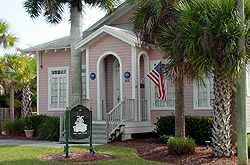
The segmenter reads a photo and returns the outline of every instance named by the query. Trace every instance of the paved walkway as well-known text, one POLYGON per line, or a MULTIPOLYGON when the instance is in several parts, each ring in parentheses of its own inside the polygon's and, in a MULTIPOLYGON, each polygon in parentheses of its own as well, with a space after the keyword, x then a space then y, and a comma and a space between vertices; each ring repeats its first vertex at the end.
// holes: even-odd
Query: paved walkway
MULTIPOLYGON (((65 145, 65 143, 63 142, 44 141, 28 140, 23 140, 11 139, 3 140, 5 139, 0 139, 0 146, 3 145, 12 145, 29 146, 38 146, 49 147, 53 147, 57 148, 64 147, 65 145)), ((72 145, 70 142, 69 146, 89 146, 89 144, 73 143, 72 145)), ((97 145, 101 145, 99 144, 93 144, 94 146, 97 145)))

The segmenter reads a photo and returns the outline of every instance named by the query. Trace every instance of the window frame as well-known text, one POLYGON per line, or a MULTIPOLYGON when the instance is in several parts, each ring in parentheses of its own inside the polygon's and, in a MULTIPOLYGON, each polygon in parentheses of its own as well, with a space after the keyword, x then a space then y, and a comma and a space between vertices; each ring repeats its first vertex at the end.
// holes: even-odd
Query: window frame
POLYGON ((66 108, 69 104, 69 67, 67 66, 63 66, 65 67, 48 67, 48 111, 59 111, 66 110, 66 108), (66 107, 64 108, 59 108, 59 95, 58 98, 57 108, 53 108, 49 105, 51 105, 51 81, 49 80, 54 77, 58 77, 56 78, 62 77, 66 77, 66 107), (51 71, 55 71, 58 70, 66 70, 66 74, 64 75, 65 74, 56 75, 52 75, 51 71))
POLYGON ((246 94, 249 98, 250 94, 250 66, 249 64, 246 68, 246 91, 247 89, 246 94))
POLYGON ((87 87, 87 83, 86 82, 87 82, 86 71, 86 65, 82 65, 82 70, 85 69, 85 73, 81 72, 82 80, 83 81, 83 76, 85 76, 85 94, 85 98, 83 98, 84 94, 83 96, 83 82, 82 83, 82 99, 87 99, 87 90, 86 92, 87 87))
MULTIPOLYGON (((198 84, 199 82, 194 81, 193 84, 193 109, 196 110, 212 110, 213 108, 212 106, 208 106, 204 107, 198 106, 198 84)), ((213 82, 213 78, 211 77, 209 78, 204 78, 205 81, 205 79, 207 80, 211 80, 209 81, 208 82, 210 83, 207 86, 208 86, 207 89, 208 96, 207 97, 207 103, 211 100, 210 89, 211 84, 210 86, 210 84, 212 78, 212 82, 213 82)), ((213 86, 213 92, 214 90, 214 84, 213 86)), ((207 105, 209 105, 208 103, 207 105)))
MULTIPOLYGON (((150 79, 151 96, 150 95, 151 101, 151 110, 164 110, 171 111, 175 110, 175 106, 171 107, 168 107, 166 101, 164 107, 156 107, 155 104, 155 86, 156 86, 150 79)), ((150 72, 156 63, 157 65, 157 62, 159 62, 159 60, 153 60, 151 61, 150 62, 150 72)), ((165 79, 165 84, 167 84, 167 81, 169 80, 165 79)), ((172 99, 175 101, 175 98, 172 99)), ((174 86, 174 90, 175 92, 175 88, 174 86)), ((166 94, 167 96, 167 93, 166 94)))

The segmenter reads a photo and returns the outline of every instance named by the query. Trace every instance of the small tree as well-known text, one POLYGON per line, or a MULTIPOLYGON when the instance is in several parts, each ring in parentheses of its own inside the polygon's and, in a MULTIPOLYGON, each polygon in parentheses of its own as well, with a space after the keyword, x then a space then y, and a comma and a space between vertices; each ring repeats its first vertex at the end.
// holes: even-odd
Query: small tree
POLYGON ((7 48, 13 47, 17 41, 18 40, 17 37, 16 38, 13 34, 9 33, 9 24, 5 21, 0 19, 0 47, 2 47, 6 49, 7 48))

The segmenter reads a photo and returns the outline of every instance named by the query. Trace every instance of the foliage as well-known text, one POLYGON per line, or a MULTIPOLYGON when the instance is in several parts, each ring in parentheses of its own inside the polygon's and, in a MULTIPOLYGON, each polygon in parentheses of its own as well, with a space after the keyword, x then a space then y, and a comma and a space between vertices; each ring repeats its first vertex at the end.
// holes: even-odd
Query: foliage
POLYGON ((173 135, 161 135, 160 138, 163 142, 167 144, 168 140, 174 137, 173 135))
POLYGON ((45 115, 30 115, 32 116, 27 116, 23 118, 25 125, 26 126, 30 128, 30 129, 34 129, 34 135, 35 137, 38 133, 38 129, 43 121, 46 120, 44 119, 48 117, 45 115))
POLYGON ((71 7, 77 7, 79 12, 83 12, 83 2, 87 5, 89 5, 93 7, 98 7, 105 10, 110 11, 112 11, 120 1, 118 0, 100 0, 90 1, 70 0, 72 1, 66 0, 51 1, 33 0, 26 0, 23 4, 23 6, 30 17, 33 19, 38 17, 41 16, 45 17, 45 21, 48 23, 53 24, 57 24, 61 22, 62 20, 65 8, 64 6, 71 7))
POLYGON ((13 47, 17 41, 18 39, 18 38, 14 36, 14 35, 9 32, 10 31, 9 24, 5 21, 1 19, 0 20, 0 47, 6 48, 13 47))
POLYGON ((195 146, 196 148, 195 141, 191 138, 190 137, 184 138, 176 137, 178 138, 171 137, 173 138, 169 138, 168 143, 167 141, 168 152, 171 154, 177 155, 194 154, 195 152, 195 146))
MULTIPOLYGON (((205 143, 205 141, 210 141, 211 139, 212 118, 213 117, 205 116, 185 116, 185 127, 186 135, 189 136, 194 139, 196 143, 205 143)), ((163 116, 159 118, 156 124, 156 129, 157 133, 160 137, 164 135, 170 135, 174 136, 175 134, 175 126, 174 128, 175 122, 175 116, 163 116)))
POLYGON ((159 136, 166 135, 173 135, 174 137, 175 133, 175 116, 171 116, 173 115, 169 116, 162 116, 159 118, 158 119, 156 125, 156 131, 159 136))
POLYGON ((24 127, 25 124, 23 119, 18 119, 20 120, 7 120, 2 123, 2 129, 6 131, 7 134, 14 136, 19 136, 23 133, 24 127))
POLYGON ((53 116, 47 116, 43 121, 40 126, 38 130, 38 134, 37 137, 38 139, 51 140, 58 141, 59 139, 59 128, 60 126, 59 121, 60 123, 59 117, 53 116))

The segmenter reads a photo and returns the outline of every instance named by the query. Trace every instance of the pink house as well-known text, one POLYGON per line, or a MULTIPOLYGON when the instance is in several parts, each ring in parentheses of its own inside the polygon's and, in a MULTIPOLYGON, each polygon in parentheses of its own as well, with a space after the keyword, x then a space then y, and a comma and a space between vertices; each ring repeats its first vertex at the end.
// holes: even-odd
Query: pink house
MULTIPOLYGON (((155 47, 146 47, 142 46, 131 29, 130 18, 133 11, 130 6, 124 5, 111 15, 104 17, 89 28, 83 32, 83 40, 77 44, 76 49, 82 50, 82 89, 83 95, 82 97, 93 112, 93 139, 94 142, 106 143, 108 140, 113 139, 121 133, 123 139, 130 139, 132 134, 136 133, 151 132, 155 128, 154 124, 160 116, 175 114, 175 105, 174 101, 175 93, 174 87, 166 78, 167 94, 167 103, 158 99, 156 87, 147 77, 139 84, 144 77, 162 57, 160 50, 155 47)), ((37 82, 38 97, 37 114, 57 115, 62 114, 71 103, 71 70, 69 36, 62 38, 25 49, 23 52, 36 54, 37 58, 37 82)), ((185 114, 205 116, 212 115, 211 99, 213 99, 213 87, 212 80, 205 80, 206 87, 202 84, 189 82, 185 82, 185 114)), ((63 115, 61 115, 61 139, 63 136, 63 115)), ((250 105, 249 97, 247 97, 248 112, 250 105)), ((250 116, 248 115, 247 125, 250 126, 250 116)), ((248 94, 250 94, 250 89, 248 89, 248 94)))

